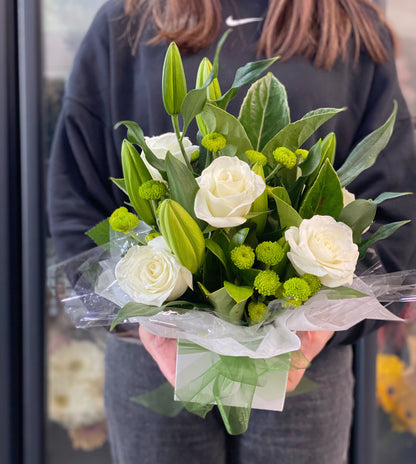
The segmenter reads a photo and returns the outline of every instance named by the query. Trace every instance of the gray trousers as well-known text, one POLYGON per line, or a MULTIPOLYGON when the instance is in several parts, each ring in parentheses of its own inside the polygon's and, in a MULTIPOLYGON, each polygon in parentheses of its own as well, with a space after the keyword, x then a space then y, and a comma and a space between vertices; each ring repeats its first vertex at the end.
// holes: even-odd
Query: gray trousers
POLYGON ((120 464, 260 464, 341 464, 346 463, 353 406, 352 349, 348 346, 336 347, 325 350, 316 358, 307 372, 308 377, 318 383, 319 387, 313 391, 305 394, 287 398, 283 412, 252 410, 248 431, 239 436, 228 436, 216 408, 203 419, 184 411, 174 418, 164 417, 132 402, 130 398, 152 390, 164 383, 164 378, 155 363, 141 345, 128 342, 109 334, 106 351, 106 369, 105 398, 113 463, 120 464))

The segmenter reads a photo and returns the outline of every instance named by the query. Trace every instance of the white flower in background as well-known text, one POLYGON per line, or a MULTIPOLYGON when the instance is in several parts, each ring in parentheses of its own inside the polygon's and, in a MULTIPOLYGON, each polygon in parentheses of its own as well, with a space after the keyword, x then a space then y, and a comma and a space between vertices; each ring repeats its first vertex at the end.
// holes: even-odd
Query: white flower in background
POLYGON ((115 275, 121 289, 131 297, 134 301, 145 304, 160 306, 166 301, 175 300, 183 294, 188 287, 192 288, 192 275, 190 271, 182 265, 168 247, 163 237, 159 236, 149 242, 147 246, 133 246, 128 250, 126 254, 117 264, 115 270, 115 275))
MULTIPOLYGON (((355 201, 355 196, 354 194, 350 192, 344 187, 343 189, 342 187, 343 202, 343 206, 346 207, 346 206, 354 201, 355 201)), ((367 232, 370 228, 370 226, 363 231, 363 234, 367 232)))
POLYGON ((357 245, 353 243, 353 237, 351 228, 329 216, 321 216, 317 215, 309 219, 304 219, 298 227, 291 227, 284 233, 290 247, 287 256, 297 272, 301 275, 308 273, 318 276, 324 286, 335 287, 352 283, 354 273, 359 254, 357 245))
MULTIPOLYGON (((144 137, 147 145, 157 158, 164 160, 168 151, 177 159, 182 162, 185 163, 176 135, 172 132, 152 137, 144 137)), ((193 152, 199 150, 198 146, 192 144, 192 143, 188 137, 183 137, 183 144, 189 161, 193 152)), ((147 161, 143 152, 142 151, 141 156, 145 163, 153 179, 163 181, 162 177, 158 170, 151 166, 147 161)))
POLYGON ((265 183, 261 176, 254 173, 250 168, 248 164, 235 157, 222 156, 214 160, 209 167, 203 170, 200 177, 196 179, 200 188, 196 195, 194 206, 196 216, 215 227, 221 228, 237 226, 243 224, 254 200, 262 194, 265 189, 265 183))
POLYGON ((345 188, 342 188, 343 201, 343 205, 344 207, 351 203, 351 202, 355 201, 355 196, 354 194, 350 192, 344 187, 345 188))
POLYGON ((55 351, 48 359, 48 411, 50 419, 59 423, 67 428, 89 426, 105 420, 105 413, 103 397, 104 375, 104 353, 93 342, 73 340, 55 351))

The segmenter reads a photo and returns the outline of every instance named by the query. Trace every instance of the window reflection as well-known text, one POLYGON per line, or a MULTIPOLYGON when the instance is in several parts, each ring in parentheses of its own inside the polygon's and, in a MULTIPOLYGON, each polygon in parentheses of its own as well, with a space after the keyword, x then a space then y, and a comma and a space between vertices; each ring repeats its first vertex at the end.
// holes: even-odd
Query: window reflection
MULTIPOLYGON (((48 464, 87 463, 92 464, 96 463, 105 464, 110 462, 103 398, 104 366, 104 331, 87 331, 75 330, 69 320, 65 315, 58 296, 63 292, 64 280, 51 269, 48 276, 49 297, 47 303, 48 307, 47 374, 48 409, 47 446, 48 464)), ((75 54, 98 8, 103 4, 105 0, 43 0, 44 105, 44 148, 46 169, 54 130, 61 106, 66 80, 70 72, 75 54)), ((57 262, 51 240, 47 238, 47 265, 49 269, 57 262)))

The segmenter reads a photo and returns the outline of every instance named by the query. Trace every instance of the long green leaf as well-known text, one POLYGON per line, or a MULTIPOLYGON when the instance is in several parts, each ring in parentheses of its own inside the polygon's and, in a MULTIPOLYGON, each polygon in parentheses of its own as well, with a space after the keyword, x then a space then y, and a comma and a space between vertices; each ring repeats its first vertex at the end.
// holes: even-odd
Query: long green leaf
POLYGON ((373 165, 379 154, 386 146, 392 134, 396 117, 398 106, 396 100, 394 103, 394 108, 390 116, 384 124, 366 137, 358 144, 350 154, 345 162, 337 172, 342 186, 344 187, 348 185, 362 172, 373 165))
POLYGON ((338 300, 343 299, 360 298, 367 297, 368 295, 357 290, 349 287, 339 286, 341 287, 329 288, 325 288, 325 294, 329 300, 338 300))
POLYGON ((323 108, 308 113, 301 119, 289 124, 275 135, 266 145, 263 149, 263 153, 268 157, 269 165, 274 166, 276 163, 272 154, 276 147, 283 146, 288 148, 294 151, 302 146, 305 141, 323 124, 337 114, 346 108, 337 109, 331 108, 323 108))
POLYGON ((131 143, 135 144, 141 147, 145 155, 147 161, 157 170, 162 173, 164 172, 164 165, 163 160, 156 157, 147 145, 145 140, 143 131, 137 123, 133 121, 121 121, 115 124, 114 129, 116 129, 123 125, 128 129, 127 135, 128 139, 131 143))
POLYGON ((216 104, 223 109, 226 109, 229 102, 234 98, 237 93, 237 90, 242 87, 251 84, 258 79, 258 77, 272 65, 279 57, 269 59, 256 61, 257 62, 250 62, 241 67, 237 69, 233 83, 231 87, 220 99, 216 100, 216 104))
POLYGON ((223 150, 221 150, 221 154, 227 156, 237 156, 241 159, 246 160, 245 151, 252 149, 251 143, 240 121, 229 113, 217 107, 212 104, 208 103, 205 107, 204 111, 201 113, 209 132, 219 132, 226 138, 227 144, 223 150))
POLYGON ((302 162, 299 166, 302 172, 302 177, 307 177, 316 171, 318 172, 318 168, 321 162, 321 151, 322 141, 320 140, 315 144, 313 145, 309 151, 307 158, 302 162))
POLYGON ((110 177, 110 180, 121 190, 127 195, 128 195, 127 189, 126 188, 126 184, 124 178, 118 178, 110 177))
POLYGON ((278 132, 290 122, 290 116, 285 87, 274 77, 272 73, 268 74, 254 83, 249 89, 240 109, 239 119, 245 129, 253 147, 256 151, 261 151, 264 145, 278 132))
POLYGON ((209 306, 202 304, 179 300, 166 303, 160 306, 147 305, 145 304, 134 302, 129 302, 121 308, 112 322, 110 329, 111 331, 119 324, 130 318, 137 317, 150 317, 172 306, 179 313, 197 308, 206 310, 211 308, 209 306))
POLYGON ((378 205, 387 200, 397 198, 402 196, 409 195, 413 194, 413 192, 385 192, 381 194, 375 199, 370 201, 373 203, 378 205))
POLYGON ((205 244, 208 250, 210 250, 220 261, 223 265, 228 275, 229 273, 226 254, 222 248, 218 243, 211 239, 205 239, 205 244))
POLYGON ((371 225, 375 216, 377 208, 376 204, 367 200, 359 199, 348 204, 341 212, 337 220, 349 226, 353 232, 353 239, 354 243, 359 243, 361 239, 361 236, 365 229, 371 225))
POLYGON ((365 240, 359 245, 359 253, 360 251, 359 259, 363 259, 368 249, 375 243, 380 240, 387 238, 391 235, 398 229, 404 225, 410 222, 410 220, 406 220, 404 221, 400 221, 382 225, 377 231, 365 240))
POLYGON ((278 196, 274 194, 275 189, 272 190, 272 195, 275 201, 279 217, 280 223, 281 228, 287 228, 293 226, 299 227, 300 223, 302 222, 302 218, 297 211, 284 200, 278 196))
POLYGON ((200 220, 196 218, 194 208, 194 200, 199 187, 193 175, 189 170, 186 165, 177 159, 168 151, 165 162, 170 194, 170 198, 179 203, 192 217, 200 226, 202 224, 200 220))
POLYGON ((343 208, 343 199, 341 187, 338 177, 329 160, 327 158, 314 183, 306 195, 300 208, 299 213, 302 218, 310 218, 315 215, 328 215, 337 218, 343 208))

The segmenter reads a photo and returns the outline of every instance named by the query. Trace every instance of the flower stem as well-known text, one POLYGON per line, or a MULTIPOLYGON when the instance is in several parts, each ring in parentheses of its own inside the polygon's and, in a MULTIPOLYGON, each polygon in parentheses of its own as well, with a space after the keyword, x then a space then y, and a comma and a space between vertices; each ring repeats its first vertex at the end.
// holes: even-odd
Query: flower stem
POLYGON ((146 243, 142 240, 140 238, 133 230, 129 230, 129 235, 141 245, 146 245, 146 243))
POLYGON ((179 127, 179 118, 177 114, 175 114, 171 116, 172 124, 177 138, 181 151, 183 157, 186 165, 191 172, 193 172, 192 168, 189 161, 184 148, 182 139, 179 127))
POLYGON ((271 178, 275 176, 282 167, 282 166, 279 162, 276 166, 268 176, 266 177, 265 182, 267 183, 271 178))

